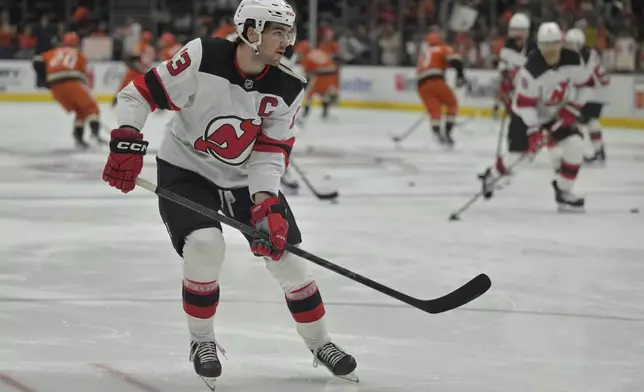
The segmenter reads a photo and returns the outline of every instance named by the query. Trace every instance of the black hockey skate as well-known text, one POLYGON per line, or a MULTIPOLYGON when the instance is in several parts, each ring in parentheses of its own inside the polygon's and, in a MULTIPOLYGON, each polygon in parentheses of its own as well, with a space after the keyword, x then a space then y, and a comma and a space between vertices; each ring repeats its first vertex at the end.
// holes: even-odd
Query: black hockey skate
POLYGON ((225 351, 214 341, 204 341, 200 342, 192 341, 191 346, 189 360, 193 363, 195 371, 212 391, 215 391, 215 384, 216 378, 220 376, 222 372, 222 367, 217 354, 217 349, 219 349, 225 357, 225 351))
POLYGON ((495 180, 491 168, 487 168, 484 173, 478 175, 478 177, 481 182, 481 193, 485 199, 490 199, 493 195, 495 180))
POLYGON ((604 147, 602 146, 599 150, 594 153, 594 155, 588 157, 584 156, 584 163, 589 164, 596 164, 594 163, 604 164, 606 160, 606 157, 604 147))
POLYGON ((566 191, 562 191, 558 186, 556 181, 552 181, 552 185, 554 189, 555 193, 555 199, 558 205, 559 212, 584 212, 585 201, 584 198, 577 196, 570 192, 566 191))
POLYGON ((357 366, 356 360, 332 342, 327 342, 327 343, 315 350, 311 350, 314 356, 313 366, 316 367, 320 363, 326 367, 334 376, 356 383, 360 381, 354 373, 357 366))
POLYGON ((445 133, 443 140, 444 140, 444 145, 451 148, 452 147, 454 147, 455 142, 451 134, 451 130, 449 131, 446 130, 445 133))
POLYGON ((432 128, 432 133, 438 143, 442 145, 446 145, 447 142, 445 137, 443 135, 439 128, 434 128, 433 130, 432 128))

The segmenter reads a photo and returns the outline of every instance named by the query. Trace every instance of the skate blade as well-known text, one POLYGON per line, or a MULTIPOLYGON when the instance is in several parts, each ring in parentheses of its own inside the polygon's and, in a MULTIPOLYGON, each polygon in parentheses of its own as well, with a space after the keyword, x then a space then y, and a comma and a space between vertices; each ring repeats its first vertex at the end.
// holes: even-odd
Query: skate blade
POLYGON ((355 372, 351 372, 351 373, 342 376, 338 375, 334 375, 335 377, 354 383, 359 383, 359 379, 356 373, 355 372))
POLYGON ((209 388, 212 392, 215 392, 217 378, 213 378, 203 377, 200 376, 200 377, 209 388))
POLYGON ((559 204, 558 207, 558 212, 563 213, 570 213, 575 214, 584 213, 586 212, 584 206, 578 207, 571 206, 564 204, 559 204))

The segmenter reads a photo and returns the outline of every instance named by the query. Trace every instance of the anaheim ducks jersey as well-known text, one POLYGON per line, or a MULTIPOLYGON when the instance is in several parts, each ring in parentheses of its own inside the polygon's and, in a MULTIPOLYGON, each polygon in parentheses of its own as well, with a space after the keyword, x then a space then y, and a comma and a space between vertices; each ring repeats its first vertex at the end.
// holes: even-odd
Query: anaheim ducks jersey
POLYGON ((338 71, 337 66, 331 55, 326 51, 319 49, 313 49, 303 57, 300 63, 307 75, 317 75, 334 74, 338 71))
POLYGON ((236 44, 221 38, 198 38, 188 43, 176 56, 136 79, 118 94, 117 118, 119 126, 128 125, 141 130, 150 111, 157 108, 177 111, 168 124, 158 154, 159 158, 179 167, 198 173, 224 189, 249 186, 251 195, 259 191, 277 194, 295 139, 294 122, 304 94, 305 81, 283 66, 267 66, 262 73, 256 76, 245 75, 236 64, 236 44))
POLYGON ((59 83, 65 81, 73 80, 88 84, 88 80, 86 74, 87 61, 84 55, 80 51, 75 48, 69 47, 62 47, 52 49, 41 54, 39 60, 44 63, 46 75, 46 81, 48 85, 59 83))
POLYGON ((419 80, 434 77, 438 77, 443 78, 445 71, 449 66, 449 61, 458 58, 458 54, 447 44, 433 45, 424 44, 417 63, 417 75, 419 80))
POLYGON ((509 38, 505 43, 504 47, 501 49, 499 61, 497 69, 504 77, 509 77, 514 79, 519 70, 525 63, 528 55, 532 50, 536 49, 536 46, 532 40, 526 39, 521 46, 515 38, 509 38))
POLYGON ((607 89, 610 84, 610 77, 603 66, 598 52, 594 49, 584 45, 580 52, 583 64, 592 77, 593 94, 589 101, 603 103, 608 103, 608 97, 609 95, 607 89))
POLYGON ((559 63, 554 66, 548 65, 539 50, 532 51, 525 64, 519 71, 516 78, 515 93, 512 104, 512 112, 521 118, 529 134, 536 131, 542 126, 555 119, 558 111, 563 105, 569 104, 580 110, 588 100, 590 96, 592 79, 583 64, 580 55, 572 50, 562 49, 559 63))

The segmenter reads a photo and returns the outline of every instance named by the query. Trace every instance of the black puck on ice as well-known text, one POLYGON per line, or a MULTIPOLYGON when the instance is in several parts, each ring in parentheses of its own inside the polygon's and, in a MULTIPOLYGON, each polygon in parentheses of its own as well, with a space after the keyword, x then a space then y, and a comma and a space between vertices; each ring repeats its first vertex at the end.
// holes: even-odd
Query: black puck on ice
POLYGON ((460 219, 457 215, 453 214, 451 216, 450 214, 449 221, 459 221, 460 219))
POLYGON ((637 208, 632 208, 631 210, 630 208, 630 213, 634 214, 639 213, 639 209, 637 208))

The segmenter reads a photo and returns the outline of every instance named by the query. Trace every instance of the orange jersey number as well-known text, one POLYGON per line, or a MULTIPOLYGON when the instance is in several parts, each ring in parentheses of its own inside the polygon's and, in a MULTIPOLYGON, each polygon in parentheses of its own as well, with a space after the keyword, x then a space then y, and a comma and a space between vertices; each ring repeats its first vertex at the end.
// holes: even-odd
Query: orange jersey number
POLYGON ((442 45, 432 46, 424 45, 423 51, 419 57, 417 65, 417 70, 419 74, 424 73, 430 70, 434 70, 442 72, 447 68, 448 57, 454 53, 453 49, 447 45, 442 45))
POLYGON ((59 72, 68 71, 76 71, 84 73, 86 68, 86 59, 76 48, 55 48, 43 53, 41 56, 46 64, 46 69, 48 76, 59 72))
POLYGON ((316 73, 325 72, 331 72, 335 71, 336 67, 335 63, 329 53, 323 50, 318 49, 314 49, 305 56, 302 60, 301 64, 305 71, 312 74, 316 73))

